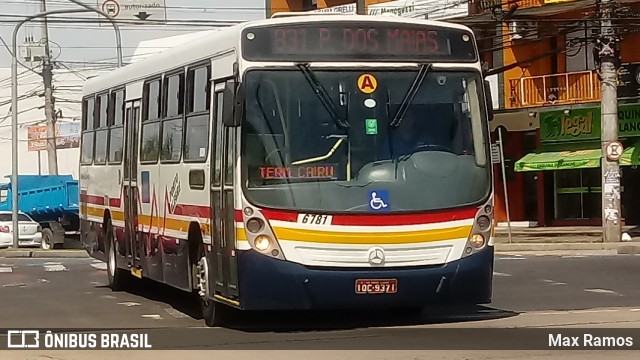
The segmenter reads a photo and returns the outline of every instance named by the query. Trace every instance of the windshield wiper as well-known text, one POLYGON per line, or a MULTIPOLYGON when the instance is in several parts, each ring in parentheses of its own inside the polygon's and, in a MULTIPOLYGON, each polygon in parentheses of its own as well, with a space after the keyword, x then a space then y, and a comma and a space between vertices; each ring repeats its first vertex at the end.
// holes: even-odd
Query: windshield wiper
POLYGON ((312 86, 314 92, 330 115, 332 119, 340 128, 345 129, 349 128, 349 123, 340 116, 336 105, 328 93, 326 89, 318 79, 315 74, 310 68, 308 63, 295 64, 301 71, 310 85, 312 86))
POLYGON ((428 63, 422 63, 417 75, 408 91, 402 101, 399 108, 390 124, 391 127, 395 127, 399 126, 409 106, 412 102, 419 89, 432 65, 428 63))

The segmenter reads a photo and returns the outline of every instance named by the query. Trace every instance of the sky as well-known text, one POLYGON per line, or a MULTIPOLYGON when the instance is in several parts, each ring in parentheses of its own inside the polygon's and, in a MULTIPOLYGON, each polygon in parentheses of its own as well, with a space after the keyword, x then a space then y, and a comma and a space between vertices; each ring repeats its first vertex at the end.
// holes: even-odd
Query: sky
MULTIPOLYGON (((125 63, 138 45, 140 41, 211 29, 218 26, 256 19, 265 18, 265 0, 150 0, 146 2, 165 3, 168 24, 136 25, 121 24, 122 40, 125 63)), ((62 19, 49 24, 49 37, 54 59, 66 66, 80 66, 97 62, 115 64, 116 60, 115 37, 113 28, 109 25, 99 25, 91 22, 98 19, 98 15, 90 13, 59 15, 62 19)), ((40 11, 41 0, 0 0, 0 35, 11 47, 11 39, 16 21, 40 11)), ((18 36, 18 45, 22 44, 26 36, 32 36, 37 42, 40 38, 41 24, 34 22, 24 24, 18 36)), ((80 8, 78 6, 66 0, 47 0, 47 10, 80 8)), ((5 67, 10 65, 11 57, 4 46, 0 44, 0 66, 5 67)), ((104 0, 79 0, 94 7, 104 0)), ((143 2, 140 0, 116 0, 122 4, 143 2)))

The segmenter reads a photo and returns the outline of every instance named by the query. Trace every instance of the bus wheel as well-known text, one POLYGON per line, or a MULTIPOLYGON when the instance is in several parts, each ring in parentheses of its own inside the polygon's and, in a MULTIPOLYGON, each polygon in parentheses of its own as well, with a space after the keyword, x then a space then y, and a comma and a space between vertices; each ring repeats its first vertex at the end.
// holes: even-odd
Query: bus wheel
POLYGON ((224 310, 222 305, 213 300, 209 290, 210 289, 209 268, 210 264, 208 258, 204 255, 204 251, 200 250, 198 256, 198 262, 196 267, 196 271, 198 284, 198 290, 199 300, 202 312, 202 315, 206 325, 210 327, 221 326, 223 322, 223 312, 224 310))
POLYGON ((108 283, 110 288, 114 291, 122 291, 126 286, 126 282, 128 274, 123 270, 117 267, 117 256, 116 258, 117 243, 110 220, 106 225, 105 242, 107 242, 108 250, 107 265, 108 283))

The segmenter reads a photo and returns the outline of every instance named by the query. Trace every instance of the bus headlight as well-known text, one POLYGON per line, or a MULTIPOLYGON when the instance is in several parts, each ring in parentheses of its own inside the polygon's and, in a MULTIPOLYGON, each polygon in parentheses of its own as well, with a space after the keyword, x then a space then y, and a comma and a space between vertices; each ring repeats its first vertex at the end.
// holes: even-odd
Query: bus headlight
POLYGON ((264 252, 270 248, 271 244, 271 240, 268 236, 264 235, 260 235, 255 238, 254 242, 254 246, 260 251, 264 252))
POLYGON ((483 235, 481 234, 476 234, 478 233, 474 234, 470 237, 469 242, 471 245, 472 246, 477 249, 483 247, 485 244, 485 239, 483 235))

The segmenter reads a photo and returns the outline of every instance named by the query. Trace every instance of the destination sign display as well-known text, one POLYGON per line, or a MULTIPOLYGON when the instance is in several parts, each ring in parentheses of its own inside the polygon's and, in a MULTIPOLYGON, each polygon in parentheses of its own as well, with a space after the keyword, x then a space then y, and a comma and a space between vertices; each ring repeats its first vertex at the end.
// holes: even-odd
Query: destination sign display
POLYGON ((476 62, 477 56, 472 35, 469 31, 433 26, 379 22, 372 22, 359 24, 331 22, 332 23, 312 23, 263 27, 246 29, 243 33, 243 55, 247 60, 266 61, 353 61, 362 60, 385 61, 476 62))

